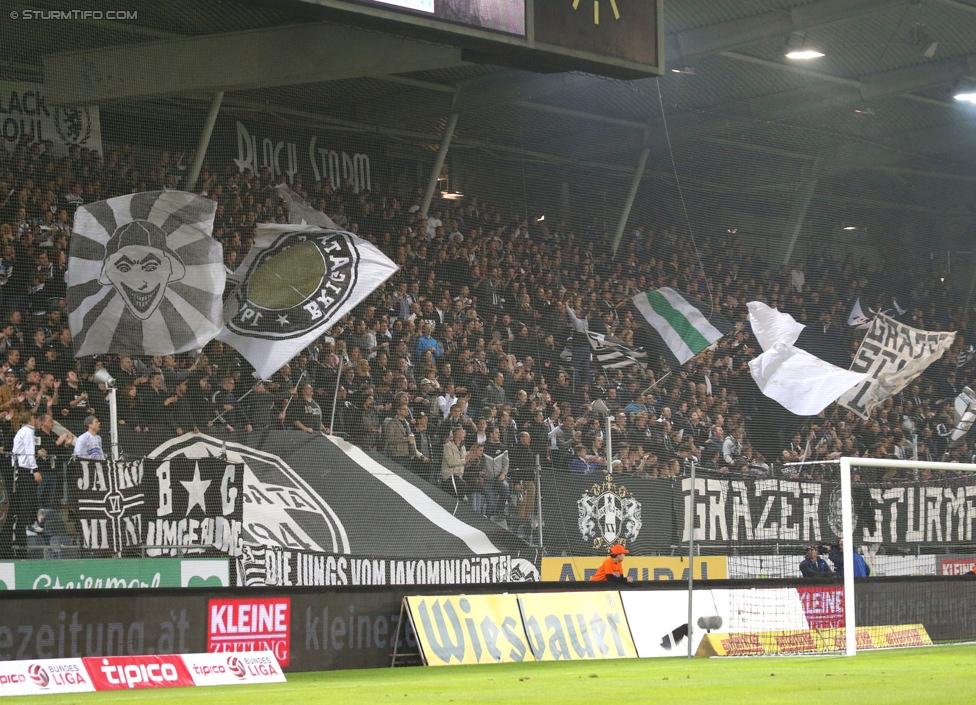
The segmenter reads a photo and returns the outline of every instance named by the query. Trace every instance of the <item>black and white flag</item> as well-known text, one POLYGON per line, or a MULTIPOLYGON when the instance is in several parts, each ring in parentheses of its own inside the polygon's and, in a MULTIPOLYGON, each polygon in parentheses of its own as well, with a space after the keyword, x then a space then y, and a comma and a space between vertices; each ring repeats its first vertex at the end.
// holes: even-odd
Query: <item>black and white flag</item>
POLYGON ((260 225, 255 243, 231 280, 236 286, 225 304, 224 313, 226 324, 217 337, 232 346, 252 364, 260 378, 267 379, 302 350, 330 329, 333 324, 364 299, 398 270, 398 266, 371 244, 350 233, 311 225, 260 225))
POLYGON ((976 347, 971 345, 968 349, 961 350, 957 356, 956 366, 957 370, 969 364, 972 360, 976 359, 976 347))
POLYGON ((854 372, 868 374, 865 380, 845 393, 837 400, 840 405, 853 411, 863 419, 868 419, 873 408, 903 389, 949 349, 955 338, 955 332, 932 332, 916 329, 901 323, 880 312, 875 317, 863 340, 850 369, 854 372))
POLYGON ((174 191, 131 194, 78 207, 67 270, 67 300, 68 318, 77 357, 107 353, 143 355, 172 354, 198 349, 215 337, 222 324, 222 298, 226 277, 221 244, 212 237, 216 202, 196 195, 174 191))
POLYGON ((631 347, 614 336, 595 333, 587 331, 587 335, 593 351, 593 358, 603 369, 610 370, 635 366, 646 367, 647 361, 647 354, 644 350, 631 347))
POLYGON ((588 320, 579 318, 571 308, 567 307, 567 312, 570 322, 576 331, 585 335, 592 351, 594 361, 606 370, 610 370, 636 366, 646 369, 647 361, 647 353, 643 350, 628 345, 614 336, 596 333, 589 330, 588 320))
POLYGON ((966 435, 976 420, 976 393, 967 385, 956 398, 954 402, 954 413, 956 424, 950 434, 950 445, 958 444, 966 435))

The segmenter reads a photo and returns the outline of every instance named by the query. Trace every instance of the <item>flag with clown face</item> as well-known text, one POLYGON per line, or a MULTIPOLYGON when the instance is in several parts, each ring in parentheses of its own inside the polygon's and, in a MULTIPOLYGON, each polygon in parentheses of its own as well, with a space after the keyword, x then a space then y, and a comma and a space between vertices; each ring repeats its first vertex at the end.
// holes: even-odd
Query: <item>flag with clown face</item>
POLYGON ((111 352, 141 355, 173 354, 200 348, 216 336, 223 323, 222 296, 226 278, 221 245, 212 236, 216 203, 194 194, 171 191, 132 194, 78 207, 70 250, 67 278, 67 300, 68 318, 77 357, 111 352))

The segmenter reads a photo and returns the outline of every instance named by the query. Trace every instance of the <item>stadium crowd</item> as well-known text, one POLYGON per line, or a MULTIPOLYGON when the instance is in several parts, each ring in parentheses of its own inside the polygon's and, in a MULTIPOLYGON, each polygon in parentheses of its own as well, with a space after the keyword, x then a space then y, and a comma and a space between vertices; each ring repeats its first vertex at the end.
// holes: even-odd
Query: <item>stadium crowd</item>
MULTIPOLYGON (((569 473, 614 472, 652 477, 678 477, 694 458, 701 470, 726 475, 823 477, 823 466, 783 463, 830 460, 845 455, 897 458, 918 458, 971 460, 967 444, 947 448, 954 398, 973 375, 965 354, 967 323, 946 285, 922 263, 898 262, 897 272, 818 252, 789 267, 774 266, 742 246, 734 232, 703 233, 695 247, 679 228, 648 223, 632 225, 615 260, 601 230, 527 219, 517 208, 474 197, 438 201, 427 215, 419 211, 417 194, 393 194, 378 186, 370 193, 318 182, 306 187, 297 176, 292 188, 341 226, 373 242, 400 266, 399 273, 271 379, 254 385, 250 367, 234 350, 215 340, 202 353, 137 359, 124 355, 75 360, 65 310, 65 278, 74 212, 80 205, 126 193, 181 187, 184 161, 163 151, 152 164, 141 164, 130 148, 111 149, 106 156, 76 148, 57 158, 46 144, 23 145, 0 154, 0 214, 0 361, 0 447, 9 452, 14 433, 34 415, 49 415, 72 435, 80 435, 90 414, 107 420, 106 390, 91 378, 103 366, 118 380, 121 446, 131 454, 189 430, 232 435, 243 442, 264 429, 285 428, 300 433, 333 432, 405 464, 489 516, 525 527, 533 521, 535 462, 569 473), (861 333, 846 322, 857 297, 865 307, 904 310, 899 319, 923 330, 959 330, 954 349, 907 389, 879 406, 866 422, 834 404, 815 418, 769 417, 746 363, 761 352, 749 330, 746 302, 758 299, 838 338, 852 357, 861 333), (573 334, 566 307, 589 320, 590 329, 633 344, 636 322, 618 306, 635 294, 662 286, 699 298, 737 325, 732 333, 680 369, 667 370, 653 357, 646 370, 636 365, 607 372, 591 362, 587 340, 573 334), (606 417, 593 408, 598 400, 612 415, 612 458, 607 458, 606 417)), ((270 173, 239 173, 233 167, 202 173, 197 191, 217 202, 214 236, 222 242, 227 269, 234 270, 252 245, 257 223, 288 221, 270 173)), ((70 456, 70 443, 52 451, 70 456)), ((892 472, 871 479, 894 479, 892 472)))

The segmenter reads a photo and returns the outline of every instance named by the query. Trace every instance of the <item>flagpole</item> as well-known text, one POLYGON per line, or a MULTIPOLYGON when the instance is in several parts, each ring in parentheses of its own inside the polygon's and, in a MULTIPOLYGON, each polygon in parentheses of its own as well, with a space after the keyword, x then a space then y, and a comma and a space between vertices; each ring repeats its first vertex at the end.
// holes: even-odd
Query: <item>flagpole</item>
POLYGON ((331 409, 329 429, 329 434, 334 436, 334 420, 337 403, 338 391, 341 381, 342 369, 344 365, 343 361, 340 358, 337 370, 337 375, 336 384, 334 392, 334 396, 331 409))
MULTIPOLYGON (((252 392, 265 380, 258 380, 252 388, 246 392, 240 397, 236 399, 238 403, 248 396, 252 392)), ((227 409, 216 416, 208 425, 211 425, 224 416, 227 412, 227 409)))
POLYGON ((657 380, 649 387, 643 392, 645 394, 662 382, 673 373, 673 370, 667 373, 657 380))
MULTIPOLYGON (((307 369, 302 371, 302 373, 297 381, 295 385, 296 395, 297 396, 299 386, 301 385, 303 379, 307 373, 307 369)), ((283 414, 285 414, 295 396, 290 396, 281 412, 283 414)))

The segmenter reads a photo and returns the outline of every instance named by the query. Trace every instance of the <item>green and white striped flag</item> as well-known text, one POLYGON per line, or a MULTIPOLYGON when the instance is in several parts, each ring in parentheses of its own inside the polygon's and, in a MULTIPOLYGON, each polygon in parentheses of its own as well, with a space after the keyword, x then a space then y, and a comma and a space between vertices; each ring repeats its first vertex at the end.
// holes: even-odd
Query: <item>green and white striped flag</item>
POLYGON ((721 338, 733 327, 731 322, 719 314, 709 313, 709 307, 697 299, 683 296, 671 288, 661 288, 657 290, 639 294, 632 299, 636 323, 647 323, 647 337, 660 339, 671 353, 677 366, 683 364, 721 338))

